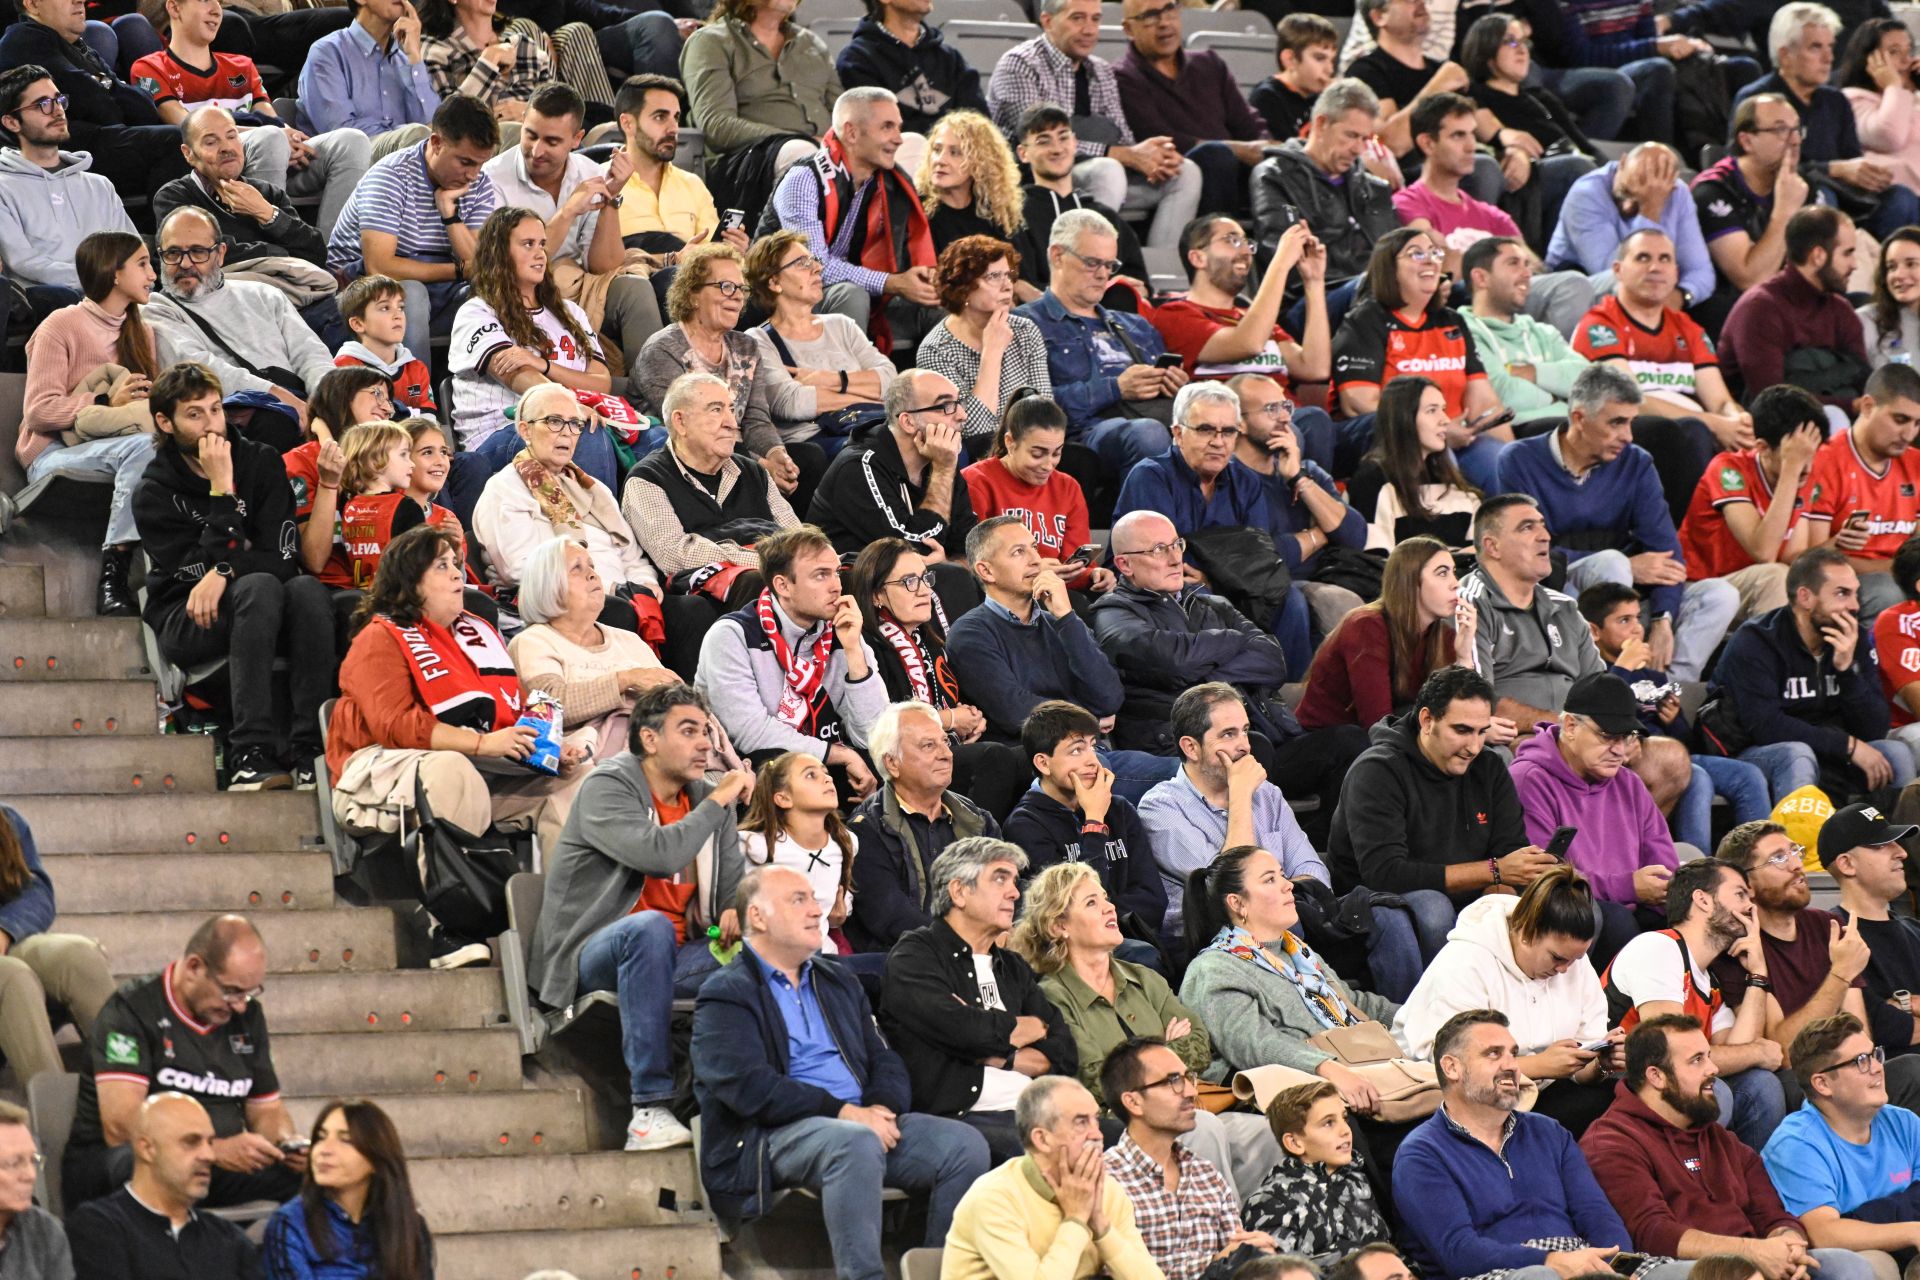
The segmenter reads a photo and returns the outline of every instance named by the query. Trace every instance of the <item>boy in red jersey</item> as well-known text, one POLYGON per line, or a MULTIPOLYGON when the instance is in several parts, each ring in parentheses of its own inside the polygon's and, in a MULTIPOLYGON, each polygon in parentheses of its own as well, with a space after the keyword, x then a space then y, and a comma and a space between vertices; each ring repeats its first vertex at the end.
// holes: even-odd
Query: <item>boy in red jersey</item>
POLYGON ((1908 365, 1888 364, 1875 371, 1867 382, 1857 419, 1848 431, 1834 435, 1815 455, 1805 516, 1810 548, 1832 543, 1845 553, 1860 577, 1860 624, 1868 628, 1878 613, 1899 603, 1906 593, 1889 572, 1894 555, 1920 524, 1920 455, 1910 448, 1920 427, 1920 372, 1908 365))
POLYGON ((1882 689, 1890 702, 1892 731, 1889 736, 1920 751, 1920 539, 1909 538, 1892 559, 1891 578, 1905 594, 1904 601, 1881 612, 1874 625, 1873 632, 1882 689))

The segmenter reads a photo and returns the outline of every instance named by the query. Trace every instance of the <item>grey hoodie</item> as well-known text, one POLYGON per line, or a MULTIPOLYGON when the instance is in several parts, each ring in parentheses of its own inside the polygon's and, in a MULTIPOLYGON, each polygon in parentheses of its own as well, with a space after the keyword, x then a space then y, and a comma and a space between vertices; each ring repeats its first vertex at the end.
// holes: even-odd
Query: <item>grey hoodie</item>
POLYGON ((60 166, 47 171, 24 157, 17 147, 0 148, 0 258, 8 276, 25 285, 55 285, 80 290, 74 262, 77 246, 89 233, 116 230, 137 234, 118 192, 107 178, 90 172, 90 153, 59 151, 60 166))

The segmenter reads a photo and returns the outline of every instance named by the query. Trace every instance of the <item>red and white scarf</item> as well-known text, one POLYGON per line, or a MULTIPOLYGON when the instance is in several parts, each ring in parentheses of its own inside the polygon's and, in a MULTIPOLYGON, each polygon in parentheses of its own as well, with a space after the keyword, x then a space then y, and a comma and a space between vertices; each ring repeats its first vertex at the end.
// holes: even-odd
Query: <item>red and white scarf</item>
POLYGON ((824 627, 808 653, 796 654, 783 635, 775 613, 771 589, 764 589, 757 598, 756 609, 759 623, 785 676, 785 687, 773 716, 784 724, 804 732, 818 715, 819 704, 824 701, 823 682, 829 655, 836 638, 830 627, 824 627))
POLYGON ((423 618, 414 626, 402 626, 383 614, 375 616, 398 640, 420 699, 440 722, 488 733, 517 721, 522 707, 522 686, 500 632, 478 616, 464 612, 445 629, 423 618))
MULTIPOLYGON (((940 705, 933 697, 935 686, 928 670, 927 658, 917 638, 917 632, 909 632, 889 613, 881 610, 876 630, 894 651, 906 673, 914 700, 940 705)), ((943 633, 946 628, 946 618, 939 598, 936 594, 933 599, 933 611, 943 633)), ((941 664, 937 657, 933 660, 936 667, 941 664)))

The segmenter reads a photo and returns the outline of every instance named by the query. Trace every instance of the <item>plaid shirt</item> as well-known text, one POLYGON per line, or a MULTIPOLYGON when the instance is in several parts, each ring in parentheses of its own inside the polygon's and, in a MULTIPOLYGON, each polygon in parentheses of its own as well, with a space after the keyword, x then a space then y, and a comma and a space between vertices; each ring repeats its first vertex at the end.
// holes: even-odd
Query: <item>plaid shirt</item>
POLYGON ((1132 1201, 1136 1226, 1149 1253, 1161 1267, 1167 1280, 1196 1280, 1241 1226, 1237 1197, 1223 1175, 1212 1163, 1175 1143, 1174 1151, 1180 1167, 1178 1190, 1166 1190, 1163 1167, 1135 1143, 1129 1131, 1104 1155, 1107 1171, 1132 1201))
MULTIPOLYGON (((993 71, 987 95, 996 122, 1011 138, 1025 112, 1042 103, 1053 103, 1072 113, 1075 105, 1075 65, 1042 34, 1004 53, 993 71)), ((1131 146, 1135 141, 1125 118, 1113 65, 1101 57, 1089 55, 1085 64, 1089 73, 1089 97, 1092 115, 1110 120, 1119 132, 1119 144, 1131 146)), ((1075 152, 1084 158, 1107 155, 1108 145, 1081 138, 1075 152)))
POLYGON ((545 48, 516 31, 501 31, 498 39, 514 45, 514 62, 504 71, 482 57, 484 47, 474 44, 463 28, 456 25, 447 37, 425 37, 422 42, 422 56, 435 90, 444 98, 457 93, 474 96, 492 108, 504 101, 527 101, 538 86, 554 78, 551 63, 545 48))

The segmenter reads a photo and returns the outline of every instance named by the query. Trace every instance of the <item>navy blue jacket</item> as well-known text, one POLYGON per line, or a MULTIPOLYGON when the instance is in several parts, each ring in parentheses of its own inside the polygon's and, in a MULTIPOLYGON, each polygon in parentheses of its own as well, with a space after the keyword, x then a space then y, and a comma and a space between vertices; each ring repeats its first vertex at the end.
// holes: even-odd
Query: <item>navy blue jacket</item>
POLYGON ((1837 765, 1848 761, 1847 736, 1871 742, 1888 736, 1891 709, 1880 688, 1868 636, 1863 633, 1850 669, 1837 670, 1825 645, 1817 656, 1802 645, 1789 604, 1747 621, 1728 639, 1712 681, 1733 708, 1740 724, 1759 745, 1796 741, 1808 744, 1823 758, 1837 765))
POLYGON ((1072 611, 1058 619, 1036 603, 1029 624, 1024 627, 985 602, 954 620, 948 634, 947 655, 963 687, 973 695, 988 721, 991 738, 1017 743, 1024 720, 1040 701, 1062 699, 1081 705, 1097 718, 1118 714, 1126 697, 1121 679, 1084 622, 1072 611))
POLYGON ((749 1218, 763 1213, 774 1190, 767 1148, 769 1132, 806 1118, 835 1118, 843 1104, 883 1105, 902 1116, 910 1110, 911 1092, 905 1065, 881 1035, 858 979, 837 961, 820 955, 809 961, 813 989, 824 1017, 850 1071, 864 1088, 860 1099, 842 1099, 788 1076, 787 1026, 758 960, 744 949, 735 961, 713 974, 701 988, 695 1008, 691 1048, 693 1086, 702 1121, 701 1177, 715 1210, 732 1218, 749 1218))
POLYGON ((27 938, 46 931, 51 927, 56 913, 54 889, 39 857, 31 829, 26 819, 11 807, 0 806, 0 815, 14 827, 29 875, 19 894, 11 900, 0 904, 0 928, 17 944, 27 938))
POLYGON ((939 117, 953 110, 971 110, 990 118, 992 114, 982 90, 979 73, 956 48, 945 43, 939 28, 923 22, 917 42, 909 47, 871 18, 862 18, 836 60, 836 71, 842 87, 877 86, 893 91, 899 100, 903 130, 925 134, 939 117))
POLYGON ((46 70, 60 92, 69 95, 68 114, 71 122, 97 126, 144 126, 165 124, 148 94, 118 77, 84 39, 68 42, 52 28, 24 17, 8 26, 0 37, 0 67, 11 68, 34 63, 46 70))
POLYGON ((1167 913, 1166 893, 1146 830, 1140 822, 1135 807, 1121 796, 1113 796, 1105 820, 1107 833, 1083 833, 1080 811, 1066 807, 1036 786, 1024 793, 1004 823, 1003 837, 1021 848, 1028 856, 1027 879, 1058 863, 1077 862, 1092 867, 1120 914, 1136 914, 1157 930, 1167 913))

